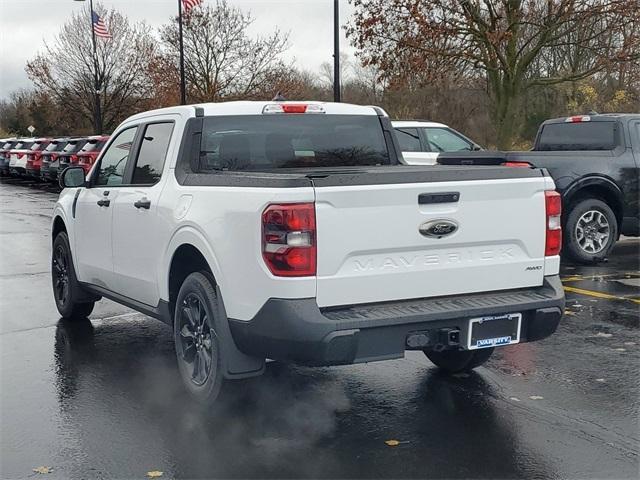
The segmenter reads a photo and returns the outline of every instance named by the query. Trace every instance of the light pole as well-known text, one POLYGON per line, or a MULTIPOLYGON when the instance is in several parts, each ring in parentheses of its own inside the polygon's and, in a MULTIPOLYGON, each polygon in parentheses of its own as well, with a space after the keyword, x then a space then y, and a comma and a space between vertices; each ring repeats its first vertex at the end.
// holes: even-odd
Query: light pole
MULTIPOLYGON (((89 0, 89 11, 90 29, 92 37, 93 54, 94 72, 93 70, 94 78, 94 126, 96 134, 101 134, 103 126, 102 125, 101 102, 100 97, 100 84, 98 70, 97 48, 93 16, 93 0, 89 0)), ((83 2, 86 0, 73 0, 77 2, 83 2)))
POLYGON ((334 83, 334 102, 341 102, 340 67, 339 35, 339 0, 334 0, 334 83))

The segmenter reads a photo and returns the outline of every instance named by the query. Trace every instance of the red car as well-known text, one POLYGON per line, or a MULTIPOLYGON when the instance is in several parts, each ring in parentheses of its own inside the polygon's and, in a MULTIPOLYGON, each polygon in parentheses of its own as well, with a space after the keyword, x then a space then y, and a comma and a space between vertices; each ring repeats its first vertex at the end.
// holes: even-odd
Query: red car
POLYGON ((32 177, 39 178, 39 173, 42 162, 42 155, 44 150, 51 144, 52 140, 51 138, 38 138, 26 153, 25 174, 32 177))
POLYGON ((110 136, 90 136, 87 142, 76 155, 78 164, 83 168, 87 175, 110 136))

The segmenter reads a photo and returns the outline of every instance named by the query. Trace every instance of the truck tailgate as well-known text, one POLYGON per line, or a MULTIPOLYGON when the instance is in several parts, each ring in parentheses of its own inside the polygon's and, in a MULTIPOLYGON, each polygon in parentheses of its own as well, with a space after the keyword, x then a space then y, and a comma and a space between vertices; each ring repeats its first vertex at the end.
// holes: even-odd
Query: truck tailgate
POLYGON ((543 284, 545 239, 545 178, 539 170, 484 167, 470 170, 458 167, 435 167, 431 174, 407 168, 406 174, 393 173, 386 179, 384 174, 315 180, 318 258, 317 273, 317 303, 322 307, 411 299, 538 286, 543 284), (441 233, 442 222, 446 230, 458 226, 454 232, 439 237, 427 235, 441 233))

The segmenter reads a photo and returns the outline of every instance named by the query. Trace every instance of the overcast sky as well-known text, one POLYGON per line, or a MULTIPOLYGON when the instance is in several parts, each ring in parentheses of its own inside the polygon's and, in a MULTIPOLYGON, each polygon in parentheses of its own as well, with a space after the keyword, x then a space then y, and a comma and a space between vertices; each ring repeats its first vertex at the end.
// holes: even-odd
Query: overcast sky
MULTIPOLYGON (((0 98, 4 98, 12 91, 18 88, 32 86, 24 71, 25 63, 43 48, 44 40, 52 42, 59 28, 73 11, 83 8, 84 3, 71 0, 0 0, 0 98)), ((284 57, 293 60, 298 68, 317 71, 323 61, 332 61, 333 45, 333 0, 228 0, 229 4, 251 11, 255 19, 250 34, 270 33, 275 27, 290 32, 290 48, 284 57)), ((158 27, 177 14, 177 0, 99 0, 107 7, 114 7, 134 21, 143 20, 153 27, 158 27)), ((340 0, 341 24, 345 24, 353 10, 346 0, 340 0)), ((353 49, 349 46, 341 30, 341 50, 352 55, 353 49)), ((210 3, 216 0, 203 0, 210 3)))

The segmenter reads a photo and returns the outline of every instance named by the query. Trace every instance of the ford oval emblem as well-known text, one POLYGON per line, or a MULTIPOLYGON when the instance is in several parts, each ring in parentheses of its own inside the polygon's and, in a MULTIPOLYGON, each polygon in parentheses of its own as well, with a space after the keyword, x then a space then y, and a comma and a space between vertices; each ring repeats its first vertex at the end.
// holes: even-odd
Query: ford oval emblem
POLYGON ((440 238, 451 235, 458 230, 458 225, 454 221, 443 219, 438 219, 423 223, 419 227, 419 233, 426 237, 436 238, 440 238))

